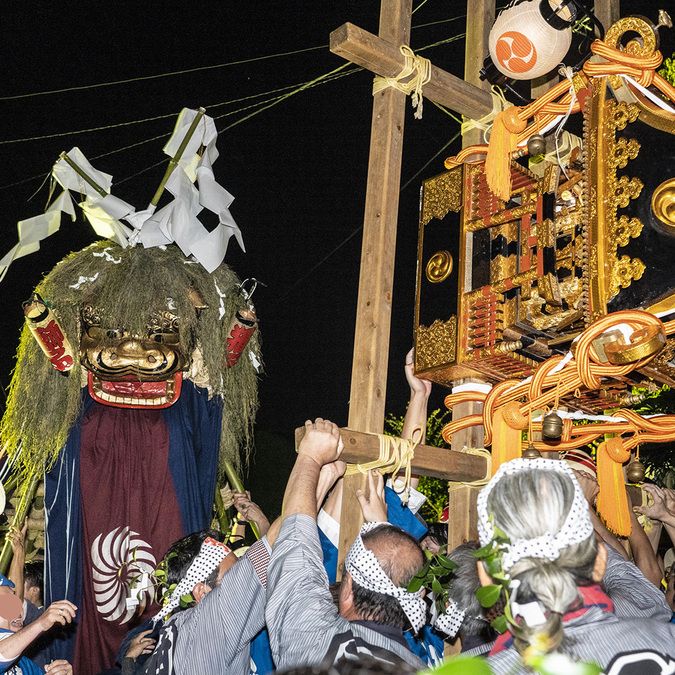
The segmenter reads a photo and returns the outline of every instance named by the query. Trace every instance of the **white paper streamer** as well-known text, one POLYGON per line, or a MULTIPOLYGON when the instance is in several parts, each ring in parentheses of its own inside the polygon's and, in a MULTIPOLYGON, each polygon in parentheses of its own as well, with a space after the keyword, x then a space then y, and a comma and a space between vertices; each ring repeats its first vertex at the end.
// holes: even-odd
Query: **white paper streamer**
MULTIPOLYGON (((212 166, 219 154, 216 148, 217 131, 213 118, 203 115, 166 184, 167 191, 173 195, 173 200, 157 211, 152 204, 142 211, 111 194, 112 176, 96 169, 87 159, 79 148, 74 147, 67 153, 68 157, 107 194, 103 196, 63 159, 56 160, 52 172, 54 179, 64 188, 64 192, 49 208, 45 214, 18 223, 20 241, 0 261, 0 282, 13 260, 38 250, 40 241, 58 230, 60 223, 60 211, 66 211, 74 220, 75 216, 69 193, 72 189, 85 197, 79 205, 96 233, 100 236, 114 241, 123 247, 141 244, 146 248, 166 246, 173 243, 179 246, 186 257, 191 256, 208 271, 212 272, 221 265, 226 255, 230 239, 234 236, 241 249, 245 252, 242 234, 229 209, 234 197, 215 180, 212 166), (218 216, 218 225, 210 232, 197 217, 204 209, 218 216)), ((174 157, 198 111, 184 108, 177 120, 173 134, 164 148, 164 153, 174 157)))

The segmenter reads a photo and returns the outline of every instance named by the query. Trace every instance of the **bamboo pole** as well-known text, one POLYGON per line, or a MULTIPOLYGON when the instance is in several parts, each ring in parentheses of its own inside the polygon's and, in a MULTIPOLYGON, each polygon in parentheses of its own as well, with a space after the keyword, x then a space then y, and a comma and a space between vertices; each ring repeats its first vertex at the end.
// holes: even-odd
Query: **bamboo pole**
POLYGON ((229 529, 229 521, 224 504, 223 498, 219 487, 217 485, 216 489, 214 502, 216 514, 216 518, 219 524, 220 529, 222 533, 227 533, 229 529))
POLYGON ((59 155, 59 159, 64 161, 86 182, 102 197, 106 197, 108 193, 76 164, 77 163, 69 157, 65 151, 59 155))
MULTIPOLYGON (((40 474, 36 472, 31 478, 26 489, 23 494, 20 502, 17 507, 11 526, 17 530, 21 530, 29 509, 33 501, 37 487, 40 478, 40 474)), ((0 557, 0 573, 6 574, 10 564, 13 554, 11 544, 9 540, 5 539, 0 557)))
POLYGON ((205 109, 200 107, 175 154, 171 159, 164 175, 151 201, 151 205, 156 207, 163 193, 169 178, 178 164, 186 148, 188 143, 194 134, 198 125, 205 113, 205 109))
MULTIPOLYGON (((229 483, 233 490, 240 493, 244 493, 245 489, 242 482, 231 463, 227 459, 224 463, 224 469, 229 483)), ((260 530, 257 524, 249 520, 249 524, 257 540, 261 538, 260 530)))

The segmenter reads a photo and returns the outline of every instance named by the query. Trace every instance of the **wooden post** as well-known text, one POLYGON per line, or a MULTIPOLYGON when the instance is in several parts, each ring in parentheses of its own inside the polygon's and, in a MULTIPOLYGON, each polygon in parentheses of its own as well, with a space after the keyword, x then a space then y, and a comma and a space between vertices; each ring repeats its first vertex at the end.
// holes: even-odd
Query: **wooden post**
MULTIPOLYGON (((388 355, 396 240, 406 96, 396 89, 388 88, 374 95, 359 285, 353 359, 348 426, 366 432, 383 433, 388 355)), ((355 492, 363 483, 363 476, 352 476, 344 478, 339 548, 338 571, 362 523, 362 516, 355 492)), ((379 37, 394 45, 409 44, 412 0, 382 0, 380 14, 379 37)))
MULTIPOLYGON (((486 458, 480 455, 454 451, 431 446, 419 445, 416 449, 414 458, 411 464, 414 473, 423 476, 432 476, 447 480, 462 481, 473 481, 482 479, 485 475, 487 464, 486 458)), ((341 458, 351 464, 363 464, 379 459, 379 438, 374 434, 370 434, 343 427, 340 432, 345 447, 341 458)), ((295 429, 295 443, 297 448, 305 433, 305 426, 295 429)))
MULTIPOLYGON (((488 51, 488 42, 489 32, 494 22, 496 13, 494 0, 471 0, 471 11, 467 11, 465 62, 465 80, 470 83, 487 91, 491 88, 488 82, 479 80, 479 72, 488 51)), ((476 520, 474 515, 477 492, 476 488, 450 483, 449 490, 448 550, 451 550, 468 540, 477 538, 476 520)), ((452 450, 459 451, 466 447, 477 448, 483 447, 484 435, 482 427, 472 427, 453 435, 451 446, 452 450)), ((482 406, 474 401, 455 405, 452 411, 453 420, 481 412, 482 406)), ((462 136, 462 147, 483 143, 483 132, 479 129, 472 129, 462 136)), ((458 381, 456 384, 480 381, 471 379, 458 381)))
POLYGON ((620 0, 595 0, 594 5, 594 13, 607 31, 612 26, 620 17, 620 0))
MULTIPOLYGON (((489 32, 495 20, 495 0, 472 0, 467 5, 466 33, 465 44, 465 64, 464 69, 465 81, 487 92, 490 92, 490 82, 480 80, 479 73, 483 65, 483 61, 488 53, 488 42, 489 32)), ((472 129, 463 135, 462 140, 463 147, 483 143, 483 132, 479 129, 472 129)))

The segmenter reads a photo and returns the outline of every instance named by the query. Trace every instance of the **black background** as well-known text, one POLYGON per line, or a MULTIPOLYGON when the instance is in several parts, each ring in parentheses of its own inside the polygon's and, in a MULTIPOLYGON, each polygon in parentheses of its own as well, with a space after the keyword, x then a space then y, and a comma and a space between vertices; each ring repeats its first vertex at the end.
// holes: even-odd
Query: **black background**
MULTIPOLYGON (((58 133, 64 137, 0 145, 1 256, 16 243, 16 221, 42 213, 48 196, 46 185, 30 200, 42 179, 9 185, 35 175, 46 176, 60 151, 78 145, 88 158, 173 130, 174 118, 75 135, 70 131, 179 112, 181 108, 203 106, 215 117, 250 104, 252 100, 216 108, 215 104, 310 80, 344 63, 327 50, 329 32, 348 20, 376 34, 379 4, 373 0, 354 2, 229 2, 209 0, 186 2, 116 2, 5 2, 0 13, 1 98, 233 62, 314 47, 323 49, 180 75, 118 85, 0 101, 0 141, 58 133)), ((241 111, 218 120, 220 158, 214 166, 216 177, 236 198, 231 210, 242 230, 248 253, 242 254, 232 241, 226 260, 242 278, 254 276, 268 285, 254 295, 260 321, 266 371, 260 382, 261 406, 257 423, 257 451, 249 476, 255 499, 274 512, 292 459, 292 430, 307 418, 320 415, 346 424, 370 128, 372 74, 362 71, 337 81, 305 91, 228 130, 224 128, 247 113, 241 111)), ((401 364, 412 339, 418 201, 420 180, 443 171, 443 159, 459 150, 459 141, 441 150, 460 129, 457 123, 427 101, 422 121, 413 120, 408 102, 405 137, 386 410, 402 415, 408 395, 401 364)), ((63 255, 95 241, 95 234, 79 214, 77 223, 64 218, 59 233, 44 241, 40 252, 15 262, 0 286, 0 382, 7 387, 22 320, 21 304, 38 281, 63 255)), ((162 159, 163 138, 91 162, 114 177, 113 194, 141 208, 149 201, 165 169, 160 165, 129 180, 124 179, 162 159)), ((464 31, 465 2, 416 1, 411 44, 414 50, 464 31)), ((438 66, 462 77, 464 40, 423 52, 438 66)), ((622 2, 622 14, 643 13, 655 20, 657 7, 650 2, 622 2)), ((672 30, 667 37, 666 56, 672 52, 672 30)))

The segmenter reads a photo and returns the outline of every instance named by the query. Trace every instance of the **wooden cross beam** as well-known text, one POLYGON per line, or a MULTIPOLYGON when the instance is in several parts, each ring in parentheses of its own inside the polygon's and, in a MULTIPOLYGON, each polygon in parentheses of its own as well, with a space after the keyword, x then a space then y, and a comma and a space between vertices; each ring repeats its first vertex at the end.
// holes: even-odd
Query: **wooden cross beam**
MULTIPOLYGON (((487 461, 485 457, 480 455, 423 445, 419 445, 415 450, 415 455, 411 465, 414 475, 432 476, 449 481, 467 482, 480 480, 485 478, 487 469, 487 461)), ((377 435, 365 433, 347 428, 341 428, 340 433, 345 446, 341 458, 345 462, 356 464, 363 464, 379 459, 379 440, 377 435)), ((305 433, 305 426, 295 429, 295 443, 297 448, 305 433)))
MULTIPOLYGON (((393 280, 406 96, 396 89, 387 88, 373 96, 373 106, 370 147, 353 357, 348 427, 364 432, 381 433, 383 429, 393 285, 393 280)), ((331 50, 382 76, 396 76, 402 69, 404 58, 398 49, 402 45, 408 45, 411 25, 412 0, 381 0, 379 28, 377 37, 348 23, 331 34, 331 50)), ((469 116, 480 117, 493 109, 490 94, 432 66, 431 80, 424 88, 424 96, 469 116)), ((341 523, 338 564, 338 571, 349 547, 358 532, 363 517, 355 493, 363 484, 362 475, 345 477, 342 487, 341 523)), ((471 3, 467 3, 467 24, 473 20, 471 3)))
MULTIPOLYGON (((400 73, 406 60, 399 50, 401 43, 395 44, 349 23, 345 23, 330 34, 330 51, 382 77, 395 77, 400 73)), ((426 98, 468 117, 477 119, 492 111, 492 99, 490 93, 431 64, 431 80, 423 87, 423 94, 426 98)))

